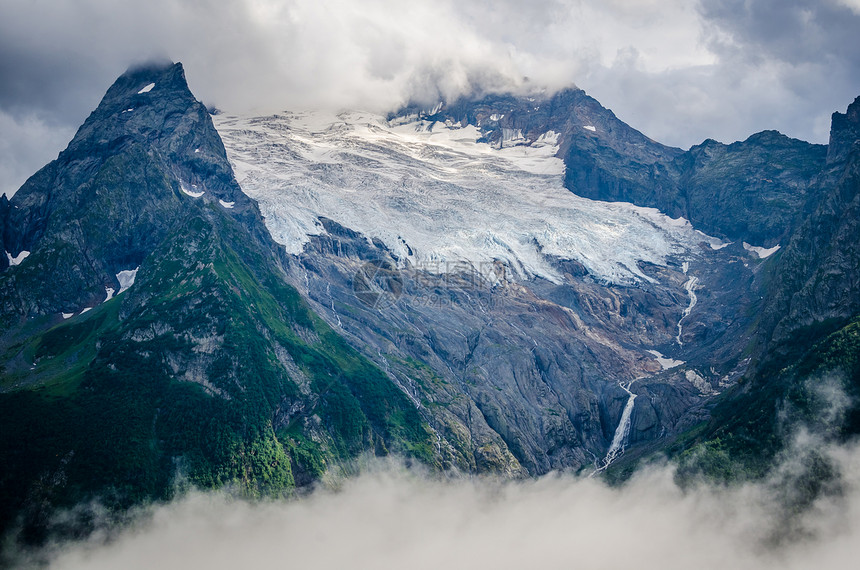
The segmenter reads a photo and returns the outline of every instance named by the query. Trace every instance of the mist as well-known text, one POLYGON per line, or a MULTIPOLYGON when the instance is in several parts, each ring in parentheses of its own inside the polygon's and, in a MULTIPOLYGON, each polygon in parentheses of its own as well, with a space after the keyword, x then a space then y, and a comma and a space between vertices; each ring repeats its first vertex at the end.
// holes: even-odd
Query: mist
POLYGON ((771 476, 760 482, 726 486, 702 482, 678 486, 671 464, 646 466, 622 487, 611 487, 597 479, 553 474, 534 480, 507 482, 478 478, 443 479, 405 468, 397 461, 369 462, 360 476, 342 481, 335 490, 322 488, 300 499, 250 502, 222 493, 190 492, 172 503, 143 509, 134 514, 135 522, 108 540, 98 533, 86 542, 54 544, 45 551, 53 569, 159 568, 164 570, 193 567, 214 569, 243 567, 388 568, 591 568, 685 569, 694 568, 772 569, 849 568, 860 553, 860 449, 856 443, 829 447, 814 433, 801 429, 771 476), (800 509, 796 498, 811 457, 828 462, 836 477, 800 509))

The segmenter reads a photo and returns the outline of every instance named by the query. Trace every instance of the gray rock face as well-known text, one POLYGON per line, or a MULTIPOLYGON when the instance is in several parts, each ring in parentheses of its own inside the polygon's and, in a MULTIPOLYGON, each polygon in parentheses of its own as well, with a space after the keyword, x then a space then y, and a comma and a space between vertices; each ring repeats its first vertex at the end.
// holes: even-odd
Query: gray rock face
POLYGON ((467 274, 441 276, 410 270, 396 271, 397 261, 386 249, 369 247, 365 237, 332 231, 313 240, 289 270, 293 284, 309 297, 316 311, 363 353, 378 364, 407 392, 444 442, 460 452, 450 455, 448 466, 463 470, 544 473, 553 469, 581 469, 596 464, 608 450, 629 395, 618 384, 634 381, 631 389, 636 395, 629 444, 651 442, 674 435, 707 417, 707 399, 729 385, 744 371, 746 362, 738 356, 749 338, 747 308, 751 305, 753 268, 744 266, 743 250, 715 252, 714 259, 696 266, 702 280, 699 302, 684 324, 683 347, 676 344, 677 322, 689 301, 682 288, 686 278, 678 269, 663 270, 659 284, 633 287, 608 287, 571 274, 563 285, 546 282, 506 282, 492 287, 467 274), (364 290, 368 264, 376 278, 379 298, 356 295, 356 282, 364 290), (665 372, 648 351, 655 348, 685 363, 665 372), (501 464, 479 458, 487 445, 501 452, 501 464), (719 287, 740 284, 729 304, 719 287), (691 370, 703 378, 697 387, 684 372, 691 370), (390 268, 382 280, 378 266, 390 268))
POLYGON ((684 210, 693 224, 704 231, 761 246, 770 247, 787 241, 800 222, 810 200, 816 199, 812 182, 824 166, 826 147, 791 139, 775 131, 765 131, 753 135, 744 141, 726 145, 710 140, 693 147, 673 162, 674 171, 681 199, 685 202, 684 210))
POLYGON ((827 155, 827 167, 815 181, 814 192, 819 198, 811 215, 804 221, 772 269, 777 277, 771 282, 762 335, 771 345, 787 341, 797 330, 822 325, 822 332, 833 330, 860 312, 860 199, 860 97, 848 107, 846 114, 834 113, 832 123, 831 140, 827 155))
POLYGON ((120 289, 116 273, 136 268, 163 238, 179 214, 183 201, 198 199, 221 208, 219 200, 232 205, 231 215, 247 224, 260 216, 252 202, 240 191, 226 160, 224 148, 203 105, 189 93, 181 63, 130 70, 113 83, 99 106, 82 125, 65 151, 25 182, 9 202, 0 204, 0 240, 12 258, 27 250, 31 255, 12 271, 6 269, 0 280, 0 301, 4 328, 31 316, 76 312, 106 299, 106 288, 120 289))

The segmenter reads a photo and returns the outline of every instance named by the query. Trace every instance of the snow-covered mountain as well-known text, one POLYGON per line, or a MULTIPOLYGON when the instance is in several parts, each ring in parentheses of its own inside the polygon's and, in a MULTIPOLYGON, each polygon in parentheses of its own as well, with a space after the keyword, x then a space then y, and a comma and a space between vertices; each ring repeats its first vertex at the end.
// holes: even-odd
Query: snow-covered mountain
MULTIPOLYGON (((715 362, 705 356, 743 344, 743 302, 724 307, 725 282, 749 278, 758 258, 741 246, 702 233, 682 217, 673 218, 653 208, 581 197, 570 190, 563 150, 600 140, 609 148, 639 145, 642 160, 673 159, 678 153, 652 142, 653 150, 640 148, 645 139, 588 98, 589 113, 574 121, 564 105, 531 125, 519 125, 516 113, 495 108, 512 102, 502 97, 480 112, 478 103, 448 109, 443 105, 426 112, 408 110, 386 117, 364 113, 289 112, 256 118, 220 114, 213 118, 242 191, 258 202, 271 235, 299 262, 291 265, 292 283, 314 300, 316 310, 389 374, 425 414, 442 440, 459 439, 457 446, 473 451, 449 454, 448 461, 462 470, 480 468, 475 450, 490 442, 498 449, 495 469, 541 473, 549 469, 602 465, 604 455, 617 458, 630 443, 668 436, 703 418, 704 400, 729 386, 743 370, 743 363, 732 359, 715 362), (440 383, 420 383, 406 363, 418 363, 440 383), (634 408, 631 389, 653 395, 634 408)), ((513 101, 528 113, 541 111, 539 102, 526 98, 513 101)), ((747 289, 731 293, 743 300, 747 289)))
POLYGON ((255 496, 291 492, 364 453, 399 454, 448 472, 538 475, 556 469, 587 473, 611 471, 644 452, 696 448, 706 467, 725 470, 726 454, 770 457, 788 397, 802 402, 808 373, 837 372, 860 386, 856 354, 860 289, 857 249, 860 99, 835 119, 829 148, 766 131, 729 146, 709 140, 686 151, 661 145, 626 124, 578 88, 524 98, 499 94, 442 103, 430 110, 411 106, 391 114, 295 112, 259 117, 211 116, 189 91, 180 63, 131 69, 117 80, 62 154, 31 177, 11 199, 0 198, 0 416, 0 531, 19 519, 27 532, 44 532, 49 509, 107 496, 118 513, 137 502, 170 496, 183 480, 202 487, 233 486, 255 496))

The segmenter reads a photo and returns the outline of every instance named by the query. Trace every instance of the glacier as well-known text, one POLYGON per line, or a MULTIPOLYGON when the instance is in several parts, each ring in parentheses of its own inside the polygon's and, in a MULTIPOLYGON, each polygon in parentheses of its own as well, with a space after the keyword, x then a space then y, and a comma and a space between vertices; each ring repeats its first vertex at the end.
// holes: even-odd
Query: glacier
POLYGON ((654 209, 616 202, 602 202, 579 197, 563 186, 564 162, 557 158, 559 135, 550 131, 531 141, 514 132, 499 148, 480 141, 482 134, 476 126, 428 121, 415 116, 393 121, 372 113, 288 112, 258 117, 221 114, 212 117, 242 190, 259 204, 272 237, 292 254, 300 254, 311 236, 325 233, 320 217, 330 219, 367 237, 381 240, 405 265, 440 273, 466 263, 476 267, 500 261, 510 267, 513 279, 543 278, 559 284, 563 278, 549 258, 571 259, 581 263, 596 280, 623 285, 654 280, 640 270, 640 262, 664 266, 671 257, 688 258, 706 246, 720 241, 695 230, 685 218, 673 219, 654 209))

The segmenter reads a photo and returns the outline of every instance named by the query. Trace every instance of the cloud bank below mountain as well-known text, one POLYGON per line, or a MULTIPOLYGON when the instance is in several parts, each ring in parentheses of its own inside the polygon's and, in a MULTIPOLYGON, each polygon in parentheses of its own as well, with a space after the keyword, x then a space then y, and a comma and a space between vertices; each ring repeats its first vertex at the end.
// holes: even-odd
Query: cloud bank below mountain
POLYGON ((250 503, 219 493, 192 493, 173 503, 141 511, 135 523, 106 544, 99 534, 87 542, 53 547, 50 568, 64 569, 205 567, 214 570, 249 566, 416 568, 465 567, 500 568, 622 568, 659 569, 715 568, 755 569, 848 568, 860 552, 860 446, 822 447, 820 438, 801 431, 783 462, 766 481, 729 488, 702 483, 682 489, 674 481, 674 470, 666 465, 643 469, 624 487, 612 488, 595 479, 555 475, 525 482, 505 483, 482 480, 432 480, 391 463, 376 465, 357 478, 347 480, 338 492, 320 490, 299 500, 250 503), (799 482, 812 454, 826 459, 841 476, 802 511, 795 508, 799 482))

